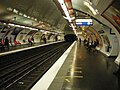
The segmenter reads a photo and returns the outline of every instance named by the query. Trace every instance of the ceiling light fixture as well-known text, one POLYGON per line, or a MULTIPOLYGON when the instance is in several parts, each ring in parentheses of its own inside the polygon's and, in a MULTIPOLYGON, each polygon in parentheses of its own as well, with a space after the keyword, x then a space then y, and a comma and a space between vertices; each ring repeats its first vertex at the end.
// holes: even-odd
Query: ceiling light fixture
POLYGON ((71 26, 73 30, 77 37, 77 29, 75 23, 75 16, 73 15, 73 11, 71 3, 71 0, 58 0, 58 1, 60 4, 66 16, 63 16, 64 18, 68 20, 71 24, 71 26))
POLYGON ((84 0, 84 5, 85 5, 91 10, 94 15, 95 15, 99 14, 98 10, 95 8, 93 7, 95 7, 90 1, 86 0, 85 2, 84 0))
POLYGON ((38 29, 36 28, 28 27, 20 25, 10 23, 7 25, 15 27, 24 28, 32 30, 34 30, 38 31, 38 29))
POLYGON ((66 6, 64 2, 64 0, 58 0, 58 1, 60 4, 62 8, 63 9, 66 16, 66 20, 67 18, 70 23, 71 21, 71 19, 68 11, 66 6))

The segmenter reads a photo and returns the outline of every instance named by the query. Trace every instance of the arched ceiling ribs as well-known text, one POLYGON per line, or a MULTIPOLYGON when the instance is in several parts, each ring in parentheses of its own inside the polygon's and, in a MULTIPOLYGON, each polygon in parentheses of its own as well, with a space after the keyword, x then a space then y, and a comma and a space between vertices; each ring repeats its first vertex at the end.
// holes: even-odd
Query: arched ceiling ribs
POLYGON ((88 29, 93 33, 97 40, 98 39, 100 43, 100 46, 103 46, 102 39, 100 35, 97 31, 97 30, 94 29, 94 27, 89 27, 88 29))
POLYGON ((86 35, 88 38, 91 38, 89 39, 93 41, 93 38, 90 31, 86 30, 85 31, 86 35))

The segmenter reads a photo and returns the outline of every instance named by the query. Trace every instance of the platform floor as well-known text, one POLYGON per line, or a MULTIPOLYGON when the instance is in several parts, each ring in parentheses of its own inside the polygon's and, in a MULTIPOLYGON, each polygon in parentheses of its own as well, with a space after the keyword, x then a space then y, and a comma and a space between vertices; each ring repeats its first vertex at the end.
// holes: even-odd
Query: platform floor
MULTIPOLYGON (((98 51, 94 52, 90 52, 84 47, 83 43, 77 42, 67 57, 67 58, 59 71, 57 75, 47 90, 120 90, 120 79, 114 75, 113 76, 113 72, 116 70, 116 66, 114 62, 115 58, 113 57, 111 58, 107 57, 98 51)), ((30 45, 19 45, 21 46, 11 47, 9 51, 1 52, 0 54, 7 52, 8 52, 24 48, 31 47, 30 45)), ((32 47, 37 46, 41 44, 37 44, 32 47)))
POLYGON ((7 48, 3 48, 5 49, 1 51, 0 49, 0 55, 3 55, 17 52, 29 49, 38 47, 51 44, 56 43, 62 42, 63 41, 53 42, 49 42, 51 41, 47 42, 46 44, 42 42, 40 43, 35 43, 32 45, 28 44, 24 44, 12 46, 9 47, 9 49, 7 48))
POLYGON ((114 62, 115 58, 116 57, 107 57, 98 51, 93 52, 89 52, 84 46, 83 43, 77 42, 74 47, 71 51, 67 58, 62 67, 58 73, 56 77, 53 81, 48 90, 120 90, 120 79, 114 75, 113 74, 114 70, 115 72, 116 66, 114 62))
POLYGON ((21 49, 31 47, 37 46, 42 44, 44 43, 36 43, 32 45, 28 44, 24 44, 20 45, 10 46, 9 49, 5 48, 3 48, 5 49, 1 51, 0 49, 0 53, 8 52, 11 51, 21 49))

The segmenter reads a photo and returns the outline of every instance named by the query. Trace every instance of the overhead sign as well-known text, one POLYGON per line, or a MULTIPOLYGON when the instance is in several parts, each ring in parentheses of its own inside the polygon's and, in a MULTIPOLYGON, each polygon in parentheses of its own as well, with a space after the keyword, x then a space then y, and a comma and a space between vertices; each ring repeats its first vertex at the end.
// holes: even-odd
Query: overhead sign
POLYGON ((92 26, 93 24, 92 19, 76 19, 76 25, 79 26, 92 26))

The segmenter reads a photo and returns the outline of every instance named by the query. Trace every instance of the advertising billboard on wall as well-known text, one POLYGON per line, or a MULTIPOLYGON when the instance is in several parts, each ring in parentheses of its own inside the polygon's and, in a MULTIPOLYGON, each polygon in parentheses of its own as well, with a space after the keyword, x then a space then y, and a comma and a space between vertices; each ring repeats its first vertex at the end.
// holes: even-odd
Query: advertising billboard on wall
POLYGON ((114 4, 113 2, 112 5, 101 15, 108 20, 118 31, 120 34, 120 9, 119 4, 120 6, 120 1, 119 0, 115 0, 114 4))

